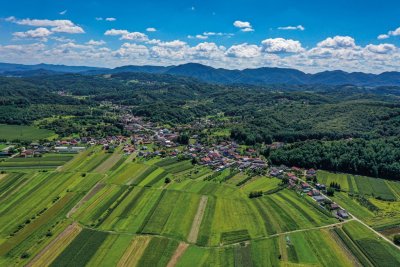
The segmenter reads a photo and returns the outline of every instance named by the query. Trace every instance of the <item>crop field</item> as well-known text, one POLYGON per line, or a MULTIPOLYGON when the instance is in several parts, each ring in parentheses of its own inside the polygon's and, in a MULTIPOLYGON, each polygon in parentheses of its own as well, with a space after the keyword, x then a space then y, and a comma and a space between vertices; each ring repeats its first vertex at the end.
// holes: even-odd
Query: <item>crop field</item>
POLYGON ((365 199, 364 201, 360 201, 358 196, 351 196, 344 192, 336 192, 333 200, 335 201, 348 211, 364 221, 371 226, 378 229, 392 226, 400 224, 400 201, 386 201, 370 197, 365 199))
POLYGON ((265 192, 269 191, 278 187, 281 181, 280 180, 276 178, 260 177, 258 179, 254 180, 242 187, 242 189, 245 193, 249 193, 253 191, 261 191, 265 192))
POLYGON ((396 198, 395 188, 397 183, 393 182, 388 182, 382 179, 375 178, 362 176, 355 176, 347 174, 326 172, 327 171, 318 171, 317 176, 319 184, 320 183, 326 184, 328 187, 332 181, 340 184, 342 191, 379 198, 384 200, 391 201, 398 199, 398 195, 396 198))
MULTIPOLYGON (((174 158, 143 160, 124 157, 119 150, 111 154, 106 153, 98 147, 92 147, 76 155, 47 155, 42 158, 51 161, 64 160, 63 166, 54 171, 8 171, 0 176, 0 266, 194 266, 281 266, 299 265, 328 266, 352 266, 355 261, 380 266, 397 266, 399 260, 394 247, 357 222, 346 221, 342 224, 308 197, 299 194, 292 190, 280 188, 280 179, 247 175, 227 169, 215 174, 211 169, 174 158), (249 199, 248 194, 253 191, 271 192, 257 198, 249 199), (170 183, 165 183, 166 176, 170 178, 170 183)), ((390 229, 400 222, 399 202, 376 199, 367 194, 369 203, 380 210, 374 212, 344 191, 335 193, 334 199, 352 213, 378 229, 390 229)), ((396 198, 399 188, 397 183, 383 181, 385 185, 396 198)), ((369 182, 369 186, 381 185, 380 189, 374 188, 371 193, 387 194, 382 182, 369 182)), ((351 176, 357 189, 357 177, 351 176)), ((33 159, 22 159, 28 162, 33 159)))
POLYGON ((8 141, 16 140, 27 141, 33 141, 42 139, 46 139, 52 137, 56 137, 55 133, 51 131, 45 129, 41 129, 34 127, 30 126, 8 125, 0 124, 0 139, 4 139, 8 141))
POLYGON ((72 159, 74 157, 71 155, 49 154, 46 154, 42 157, 22 158, 13 158, 5 159, 0 162, 0 169, 6 170, 11 169, 27 169, 31 168, 36 169, 53 169, 64 164, 72 159))
POLYGON ((357 222, 351 222, 344 225, 343 228, 344 233, 348 236, 355 245, 367 258, 372 265, 377 266, 399 266, 400 262, 400 254, 398 250, 372 233, 368 228, 357 222))

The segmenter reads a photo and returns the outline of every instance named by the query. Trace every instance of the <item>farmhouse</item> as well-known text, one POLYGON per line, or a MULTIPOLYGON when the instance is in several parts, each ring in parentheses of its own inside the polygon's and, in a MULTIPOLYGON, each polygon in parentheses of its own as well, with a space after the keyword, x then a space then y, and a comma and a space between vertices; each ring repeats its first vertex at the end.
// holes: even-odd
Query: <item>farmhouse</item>
POLYGON ((348 213, 346 213, 348 212, 342 209, 340 209, 337 211, 337 215, 342 218, 344 219, 348 219, 349 217, 348 213))
POLYGON ((316 196, 313 196, 313 199, 318 202, 324 202, 326 198, 324 196, 320 195, 316 196))

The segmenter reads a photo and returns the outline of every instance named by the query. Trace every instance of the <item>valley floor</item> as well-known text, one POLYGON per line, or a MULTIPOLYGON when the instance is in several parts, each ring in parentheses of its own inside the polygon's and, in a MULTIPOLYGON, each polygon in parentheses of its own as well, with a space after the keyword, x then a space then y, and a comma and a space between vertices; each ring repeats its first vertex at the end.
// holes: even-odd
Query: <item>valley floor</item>
POLYGON ((65 160, 61 168, 44 170, 19 166, 0 176, 0 266, 273 266, 400 266, 400 250, 389 240, 397 230, 389 231, 400 222, 400 184, 384 181, 386 193, 394 196, 392 201, 378 200, 367 194, 362 194, 377 210, 357 198, 363 189, 364 180, 356 181, 357 188, 346 176, 346 185, 337 174, 319 172, 317 176, 321 180, 342 182, 344 190, 335 194, 332 199, 352 214, 348 220, 339 220, 309 197, 295 190, 283 187, 280 179, 225 170, 216 175, 214 171, 205 166, 194 165, 188 160, 155 157, 150 159, 123 155, 118 148, 110 154, 98 145, 65 160), (264 193, 261 197, 249 198, 249 192, 260 191, 264 193))

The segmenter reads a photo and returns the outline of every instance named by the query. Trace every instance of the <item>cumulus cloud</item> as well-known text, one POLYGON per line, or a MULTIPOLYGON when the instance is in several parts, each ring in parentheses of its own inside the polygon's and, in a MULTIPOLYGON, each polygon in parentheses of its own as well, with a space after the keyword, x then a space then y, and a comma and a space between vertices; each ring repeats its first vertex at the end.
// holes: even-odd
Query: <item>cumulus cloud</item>
POLYGON ((117 20, 117 19, 113 17, 109 17, 104 19, 107 21, 112 22, 117 20))
POLYGON ((300 42, 291 39, 277 38, 268 38, 270 39, 263 40, 262 43, 262 49, 264 52, 273 53, 299 53, 304 51, 300 42))
POLYGON ((143 45, 134 44, 128 43, 124 43, 120 48, 112 53, 112 56, 122 58, 133 58, 146 57, 149 55, 149 51, 147 47, 143 45))
POLYGON ((386 39, 390 37, 391 36, 400 36, 400 27, 397 28, 397 29, 389 31, 387 34, 381 34, 376 38, 381 39, 386 39))
POLYGON ((399 36, 400 34, 400 27, 398 27, 398 28, 392 31, 389 31, 389 35, 394 36, 399 36))
POLYGON ((98 46, 105 45, 106 43, 106 42, 102 40, 96 41, 92 39, 89 41, 85 43, 88 45, 94 46, 98 46))
POLYGON ((376 38, 380 40, 389 38, 390 36, 387 34, 381 34, 376 38))
POLYGON ((330 37, 322 41, 317 44, 318 47, 327 48, 339 49, 342 48, 352 48, 356 47, 354 38, 347 36, 336 36, 332 38, 330 37))
POLYGON ((61 15, 65 15, 67 12, 67 10, 64 10, 58 13, 61 15))
POLYGON ((157 30, 157 29, 153 27, 150 27, 145 30, 148 32, 156 32, 157 30))
POLYGON ((296 25, 298 26, 292 26, 278 27, 279 30, 297 30, 304 31, 305 29, 305 27, 301 25, 296 25))
POLYGON ((250 45, 246 43, 243 44, 231 46, 226 52, 226 55, 230 57, 247 58, 252 58, 260 56, 261 52, 261 48, 256 45, 250 45))
POLYGON ((16 17, 10 17, 5 20, 20 25, 30 26, 37 27, 52 27, 49 29, 53 32, 64 33, 76 34, 77 33, 84 33, 84 30, 79 26, 78 26, 71 21, 69 20, 59 20, 37 19, 28 19, 30 18, 20 20, 15 18, 16 17))
POLYGON ((23 38, 38 39, 42 39, 43 41, 47 41, 47 37, 48 37, 53 33, 46 28, 41 27, 36 29, 23 32, 17 32, 13 33, 13 36, 17 38, 23 38))
POLYGON ((251 22, 240 21, 238 20, 234 22, 233 25, 237 28, 241 29, 241 31, 245 32, 249 32, 254 31, 254 30, 251 24, 249 23, 251 22))
POLYGON ((388 54, 393 52, 396 51, 397 47, 392 44, 386 44, 387 43, 383 44, 375 45, 370 44, 366 46, 366 49, 371 52, 373 53, 382 54, 388 54))
POLYGON ((148 41, 148 37, 146 34, 139 32, 130 32, 126 30, 122 30, 112 29, 111 30, 107 30, 104 34, 104 35, 109 36, 121 36, 120 39, 121 40, 131 40, 143 42, 148 41))

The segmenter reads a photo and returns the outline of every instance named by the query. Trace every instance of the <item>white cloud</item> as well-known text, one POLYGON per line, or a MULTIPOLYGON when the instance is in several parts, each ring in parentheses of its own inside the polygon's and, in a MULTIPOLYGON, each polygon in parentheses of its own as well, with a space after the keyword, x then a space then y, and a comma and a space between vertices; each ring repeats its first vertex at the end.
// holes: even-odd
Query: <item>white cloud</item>
POLYGON ((107 21, 112 22, 117 20, 117 19, 113 17, 109 17, 104 19, 107 21))
POLYGON ((207 35, 203 35, 199 34, 195 36, 190 35, 186 36, 190 39, 198 39, 203 40, 208 39, 208 36, 207 35))
POLYGON ((262 43, 262 49, 264 52, 271 53, 299 53, 304 51, 300 42, 291 39, 277 38, 268 38, 270 39, 263 40, 262 43))
POLYGON ((386 39, 390 37, 388 34, 381 34, 376 38, 380 40, 386 39))
POLYGON ((206 36, 226 36, 230 37, 235 35, 232 33, 215 32, 214 32, 204 32, 203 35, 206 36))
POLYGON ((95 20, 100 21, 104 20, 103 19, 102 17, 96 17, 95 20))
POLYGON ((354 38, 353 38, 349 36, 336 36, 332 38, 330 37, 322 41, 317 44, 318 47, 329 48, 337 49, 346 48, 352 48, 356 47, 354 38))
POLYGON ((393 52, 396 51, 397 47, 392 44, 384 44, 374 45, 370 44, 366 46, 366 48, 367 50, 373 53, 382 54, 388 54, 393 52))
POLYGON ((149 55, 149 51, 147 47, 143 45, 134 44, 128 43, 124 43, 120 48, 112 53, 112 56, 122 58, 131 58, 146 57, 149 55))
POLYGON ((14 17, 10 17, 5 20, 20 25, 30 26, 37 27, 51 27, 50 31, 54 32, 65 33, 72 33, 70 34, 79 33, 84 33, 84 30, 79 26, 75 25, 72 21, 68 20, 59 20, 37 19, 28 19, 30 18, 19 20, 14 17))
POLYGON ((130 32, 126 30, 122 30, 112 29, 111 30, 107 30, 104 34, 104 35, 111 36, 121 36, 120 39, 121 40, 131 40, 143 42, 148 41, 148 37, 146 34, 139 32, 130 32))
POLYGON ((301 25, 296 25, 298 26, 292 26, 278 27, 279 30, 297 30, 304 31, 305 29, 305 27, 301 25))
POLYGON ((400 27, 399 27, 393 31, 389 31, 389 35, 394 36, 400 36, 400 27))
POLYGON ((65 15, 67 12, 67 10, 64 10, 58 13, 61 15, 65 15))
POLYGON ((106 43, 106 42, 102 40, 96 41, 92 39, 89 41, 85 43, 88 45, 94 46, 98 46, 105 45, 106 43))
POLYGON ((261 48, 256 45, 250 45, 246 43, 243 44, 231 46, 226 52, 226 55, 230 57, 247 58, 252 58, 260 56, 261 52, 261 48))
POLYGON ((148 32, 156 32, 157 30, 157 29, 153 27, 150 27, 145 30, 148 32))
MULTIPOLYGON (((253 68, 265 66, 295 68, 308 72, 339 69, 347 71, 360 71, 378 73, 385 71, 400 71, 400 49, 392 44, 371 44, 364 46, 358 46, 352 37, 332 37, 322 41, 315 46, 305 49, 299 41, 280 38, 272 38, 264 40, 260 44, 248 43, 238 43, 227 48, 213 42, 202 42, 193 46, 181 40, 164 41, 166 40, 148 39, 140 44, 132 40, 123 44, 117 48, 107 47, 103 40, 92 40, 82 43, 60 37, 47 28, 51 33, 47 38, 57 42, 37 42, 33 44, 17 44, 0 46, 0 61, 4 61, 31 64, 43 62, 56 64, 104 66, 108 67, 133 64, 138 65, 172 65, 195 62, 217 67, 234 69, 253 68)), ((38 28, 32 29, 32 33, 21 32, 20 36, 37 36, 36 40, 42 41, 46 33, 38 28)), ((112 29, 108 34, 120 37, 133 35, 129 31, 112 29)), ((201 34, 205 36, 223 36, 217 33, 211 32, 201 34)), ((139 39, 143 41, 143 36, 139 39)))
POLYGON ((397 28, 397 29, 390 31, 386 34, 381 34, 376 38, 381 39, 386 39, 390 37, 391 36, 400 36, 400 27, 397 28))
POLYGON ((23 32, 17 32, 13 33, 13 36, 19 38, 27 38, 38 39, 42 39, 43 41, 47 41, 47 37, 48 37, 53 33, 46 28, 41 27, 36 29, 23 32))
POLYGON ((241 29, 241 31, 246 32, 250 32, 255 30, 253 29, 251 24, 249 23, 251 22, 240 21, 238 20, 234 22, 233 25, 237 28, 241 29))

